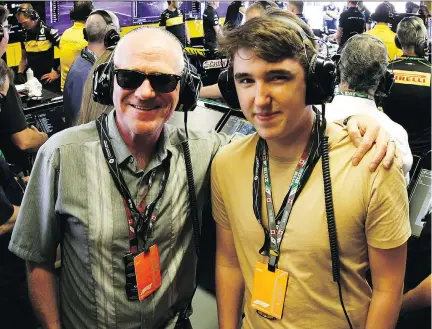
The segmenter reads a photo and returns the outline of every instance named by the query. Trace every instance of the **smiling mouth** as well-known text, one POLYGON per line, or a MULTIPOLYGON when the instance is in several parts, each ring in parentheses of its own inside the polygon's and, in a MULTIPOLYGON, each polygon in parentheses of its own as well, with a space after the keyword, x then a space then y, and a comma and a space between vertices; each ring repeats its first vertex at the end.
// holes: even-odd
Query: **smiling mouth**
POLYGON ((149 107, 140 106, 132 104, 129 104, 133 107, 138 110, 144 111, 148 111, 157 110, 161 108, 161 106, 157 106, 149 107))

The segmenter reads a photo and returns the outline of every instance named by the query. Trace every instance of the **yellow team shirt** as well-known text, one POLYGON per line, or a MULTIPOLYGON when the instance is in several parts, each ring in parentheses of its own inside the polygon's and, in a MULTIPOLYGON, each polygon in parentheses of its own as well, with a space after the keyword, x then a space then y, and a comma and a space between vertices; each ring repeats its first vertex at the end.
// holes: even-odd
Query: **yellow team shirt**
POLYGON ((74 25, 65 31, 62 36, 60 42, 60 47, 61 77, 61 90, 63 91, 64 86, 67 75, 72 65, 75 60, 80 54, 81 50, 89 44, 84 38, 83 31, 85 24, 80 22, 74 22, 74 25))
MULTIPOLYGON (((266 263, 266 258, 258 253, 264 241, 263 229, 256 219, 253 210, 252 190, 254 157, 258 136, 254 134, 233 142, 220 150, 213 161, 211 170, 212 192, 212 210, 215 221, 223 227, 232 231, 236 251, 245 283, 245 296, 243 329, 256 329, 348 328, 340 303, 337 284, 332 280, 331 258, 325 207, 321 159, 316 165, 308 181, 293 206, 282 242, 279 268, 288 272, 289 276, 282 319, 270 321, 263 318, 250 306, 255 264, 259 261, 266 263)), ((365 272, 369 268, 368 245, 375 248, 388 249, 403 245, 410 238, 411 231, 408 216, 408 203, 406 187, 400 163, 394 164, 389 171, 381 166, 372 174, 368 167, 374 152, 369 152, 357 167, 351 164, 351 156, 356 151, 345 128, 330 122, 327 129, 330 150, 329 154, 335 214, 340 255, 343 296, 346 309, 354 328, 361 329, 365 327, 372 291, 365 278, 365 272)), ((278 212, 286 193, 298 160, 287 161, 270 156, 270 174, 275 211, 278 212)), ((264 225, 269 228, 264 196, 262 202, 262 214, 264 225)), ((262 181, 262 195, 265 196, 264 185, 262 181)))
POLYGON ((374 28, 364 33, 377 37, 382 40, 386 47, 388 52, 389 61, 401 57, 403 53, 402 50, 397 48, 395 42, 395 33, 388 27, 387 23, 377 23, 374 28))

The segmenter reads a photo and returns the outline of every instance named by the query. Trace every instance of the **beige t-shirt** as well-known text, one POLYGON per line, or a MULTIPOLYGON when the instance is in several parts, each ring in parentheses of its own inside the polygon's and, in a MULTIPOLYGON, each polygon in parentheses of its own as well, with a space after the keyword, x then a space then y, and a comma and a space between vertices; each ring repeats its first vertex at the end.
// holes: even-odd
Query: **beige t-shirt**
MULTIPOLYGON (((254 269, 257 260, 266 263, 266 258, 258 253, 264 242, 264 231, 254 216, 252 204, 252 185, 254 156, 258 135, 248 136, 221 149, 212 164, 212 206, 214 218, 218 224, 232 231, 239 261, 245 281, 245 300, 243 328, 265 329, 348 328, 340 303, 337 284, 332 279, 330 249, 325 209, 321 159, 317 164, 293 207, 282 242, 279 268, 290 273, 282 319, 273 321, 262 318, 250 307, 254 269)), ((330 137, 330 165, 341 267, 342 286, 344 303, 354 328, 359 329, 364 328, 372 293, 364 275, 368 267, 368 245, 375 248, 388 249, 400 246, 406 242, 411 233, 408 216, 408 203, 405 183, 399 160, 389 171, 380 166, 374 174, 368 168, 374 152, 369 152, 357 167, 352 166, 351 159, 355 149, 344 128, 335 124, 329 124, 327 132, 330 137)), ((289 185, 298 159, 286 162, 270 157, 270 171, 275 212, 278 212, 289 185)), ((268 222, 263 198, 263 220, 266 226, 268 222)), ((262 193, 264 197, 264 183, 262 193)))

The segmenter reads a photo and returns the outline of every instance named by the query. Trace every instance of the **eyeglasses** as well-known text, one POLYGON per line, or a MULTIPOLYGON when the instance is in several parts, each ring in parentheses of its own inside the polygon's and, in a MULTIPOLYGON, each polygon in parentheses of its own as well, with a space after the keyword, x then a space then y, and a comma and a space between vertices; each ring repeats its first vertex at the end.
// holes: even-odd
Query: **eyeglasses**
POLYGON ((181 77, 177 75, 160 73, 146 74, 139 71, 123 69, 115 69, 114 73, 116 76, 118 85, 124 89, 131 90, 136 89, 147 79, 148 79, 153 89, 157 92, 164 93, 168 93, 174 91, 178 84, 181 79, 181 77))
POLYGON ((2 93, 0 93, 0 105, 5 103, 6 99, 6 95, 2 93))

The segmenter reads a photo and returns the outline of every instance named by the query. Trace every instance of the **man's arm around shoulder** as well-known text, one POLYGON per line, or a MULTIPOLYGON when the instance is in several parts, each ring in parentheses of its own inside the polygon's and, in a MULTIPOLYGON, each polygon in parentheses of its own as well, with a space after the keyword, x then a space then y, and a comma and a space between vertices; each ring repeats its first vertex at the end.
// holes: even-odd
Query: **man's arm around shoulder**
POLYGON ((47 141, 48 137, 46 133, 39 131, 36 127, 32 126, 23 130, 12 135, 12 140, 15 145, 22 151, 31 150, 36 150, 43 144, 47 141))

